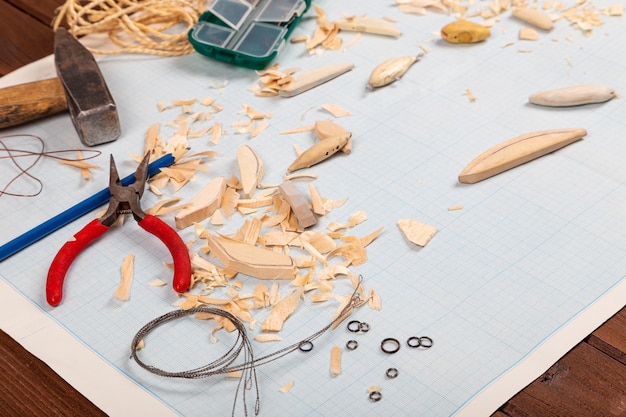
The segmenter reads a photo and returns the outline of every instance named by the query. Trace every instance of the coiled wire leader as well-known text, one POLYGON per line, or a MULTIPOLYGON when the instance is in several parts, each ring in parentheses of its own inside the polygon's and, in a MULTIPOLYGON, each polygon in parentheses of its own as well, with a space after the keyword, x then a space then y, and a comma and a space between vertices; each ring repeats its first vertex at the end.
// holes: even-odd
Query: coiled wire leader
POLYGON ((238 371, 242 372, 235 394, 231 415, 235 416, 236 402, 243 384, 243 398, 244 416, 248 415, 246 391, 255 388, 255 399, 254 414, 258 415, 260 408, 260 399, 256 371, 256 367, 271 362, 298 350, 304 345, 313 346, 312 341, 318 338, 347 317, 353 308, 362 305, 364 301, 360 299, 358 291, 362 277, 360 277, 359 284, 352 294, 350 300, 333 321, 307 338, 269 354, 259 358, 254 358, 253 347, 248 337, 244 323, 232 314, 222 309, 210 307, 197 307, 186 310, 174 310, 152 320, 142 327, 133 338, 131 344, 131 358, 142 368, 152 373, 163 377, 193 379, 207 378, 214 375, 225 374, 238 371), (232 322, 237 332, 237 337, 231 348, 223 355, 206 365, 192 369, 174 372, 161 369, 143 362, 138 355, 139 346, 142 340, 154 329, 164 324, 195 313, 205 313, 220 316, 232 322), (241 364, 233 364, 242 352, 244 356, 241 364))

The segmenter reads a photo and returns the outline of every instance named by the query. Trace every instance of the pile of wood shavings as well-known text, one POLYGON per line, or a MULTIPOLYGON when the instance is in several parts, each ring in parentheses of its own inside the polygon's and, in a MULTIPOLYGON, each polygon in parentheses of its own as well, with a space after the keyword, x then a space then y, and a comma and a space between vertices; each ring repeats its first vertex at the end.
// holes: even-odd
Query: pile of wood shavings
POLYGON ((399 11, 416 15, 425 15, 431 11, 453 15, 457 19, 483 18, 482 25, 492 27, 496 25, 504 14, 516 8, 528 8, 539 9, 548 15, 552 21, 567 20, 575 28, 581 31, 587 36, 591 36, 593 29, 602 26, 602 15, 609 16, 623 16, 623 5, 617 4, 599 10, 590 0, 576 0, 573 6, 568 6, 562 1, 545 1, 541 4, 537 3, 529 3, 524 0, 493 0, 489 2, 438 0, 395 0, 399 11))
MULTIPOLYGON (((253 327, 262 320, 255 319, 256 314, 265 316, 260 329, 272 335, 256 338, 260 342, 280 341, 276 333, 304 300, 314 303, 336 302, 336 316, 350 301, 354 289, 360 294, 361 305, 368 304, 372 309, 381 310, 381 298, 374 289, 365 290, 358 275, 350 269, 367 261, 366 249, 382 231, 382 227, 362 237, 347 233, 368 219, 363 211, 355 212, 345 223, 331 222, 327 231, 302 230, 289 205, 277 190, 277 185, 266 185, 259 183, 254 195, 243 197, 241 180, 234 174, 226 182, 226 189, 218 207, 207 224, 218 227, 234 220, 235 211, 245 219, 243 225, 228 238, 289 255, 295 263, 298 273, 288 284, 292 289, 285 294, 285 286, 274 280, 259 282, 250 293, 245 293, 243 283, 235 279, 238 274, 212 262, 209 246, 205 244, 191 253, 193 272, 191 288, 176 305, 183 309, 204 305, 219 306, 253 327), (343 277, 352 289, 345 295, 337 292, 334 285, 343 277)), ((175 100, 171 104, 159 103, 157 107, 161 111, 178 108, 182 113, 167 125, 176 131, 167 141, 161 137, 159 124, 152 125, 146 133, 145 152, 150 152, 150 159, 154 160, 168 153, 175 155, 176 163, 151 179, 150 188, 157 196, 170 183, 176 192, 194 178, 195 172, 208 170, 204 163, 207 159, 217 156, 216 152, 208 151, 188 155, 189 141, 199 137, 213 135, 217 125, 212 117, 224 109, 210 97, 202 100, 175 100), (191 127, 208 121, 213 125, 198 130, 191 127), (202 112, 195 109, 198 105, 203 106, 202 112), (202 135, 193 134, 200 131, 202 135)), ((322 197, 314 185, 309 182, 308 187, 312 211, 321 218, 344 204, 346 199, 333 200, 322 197)), ((188 205, 176 196, 158 203, 146 212, 159 216, 172 215, 188 205)), ((268 120, 271 114, 258 111, 244 104, 240 113, 246 115, 250 121, 268 120)), ((201 224, 195 222, 194 227, 197 241, 189 242, 190 248, 214 234, 201 224)), ((198 318, 215 320, 217 324, 214 328, 212 334, 221 329, 233 332, 232 323, 215 316, 198 318)), ((325 109, 345 115, 345 110, 326 104, 325 109)), ((151 282, 150 286, 162 286, 163 282, 151 282)), ((142 157, 133 155, 138 162, 142 157)))

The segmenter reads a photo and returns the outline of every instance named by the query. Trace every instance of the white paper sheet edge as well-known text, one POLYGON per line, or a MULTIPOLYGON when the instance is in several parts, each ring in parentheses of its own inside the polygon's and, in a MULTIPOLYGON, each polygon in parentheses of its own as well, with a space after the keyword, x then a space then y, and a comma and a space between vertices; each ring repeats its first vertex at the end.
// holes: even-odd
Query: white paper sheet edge
POLYGON ((47 364, 64 379, 107 414, 111 416, 136 415, 165 416, 176 415, 171 409, 102 359, 29 301, 3 280, 0 280, 0 327, 26 349, 47 364))
POLYGON ((508 400, 538 377, 586 337, 625 306, 626 280, 622 280, 579 314, 561 327, 559 331, 551 336, 508 371, 496 379, 484 389, 472 398, 454 415, 458 417, 466 417, 487 416, 493 413, 508 400))

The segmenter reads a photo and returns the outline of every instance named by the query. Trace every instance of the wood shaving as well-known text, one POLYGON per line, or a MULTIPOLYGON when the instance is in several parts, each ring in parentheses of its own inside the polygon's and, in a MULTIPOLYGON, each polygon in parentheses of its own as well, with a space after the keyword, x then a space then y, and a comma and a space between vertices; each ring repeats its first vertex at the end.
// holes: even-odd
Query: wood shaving
POLYGON ((254 336, 254 340, 261 343, 272 342, 283 341, 282 337, 276 334, 258 334, 254 336))
POLYGON ((283 393, 287 393, 288 392, 292 389, 294 385, 294 381, 290 381, 279 389, 279 392, 283 393))
POLYGON ((413 219, 401 219, 396 223, 406 238, 413 243, 423 247, 427 245, 437 231, 436 227, 418 221, 413 219))
POLYGON ((58 160, 63 164, 75 167, 80 169, 82 177, 87 180, 92 178, 92 175, 90 169, 96 169, 101 168, 96 165, 90 164, 84 161, 83 153, 79 150, 77 150, 77 160, 72 160, 62 159, 58 160))
POLYGON ((117 299, 121 301, 127 301, 130 297, 130 288, 132 283, 133 277, 133 273, 134 255, 128 253, 125 257, 121 267, 121 278, 120 283, 113 295, 117 299))
POLYGON ((337 346, 333 346, 331 349, 330 358, 330 372, 331 376, 337 376, 341 374, 341 348, 337 346))
POLYGON ((323 110, 329 113, 333 116, 337 118, 349 116, 353 115, 352 114, 352 113, 335 104, 324 104, 320 106, 322 110, 323 110))
POLYGON ((263 332, 277 332, 281 330, 285 321, 295 310, 303 294, 303 290, 300 288, 295 289, 289 294, 276 303, 268 317, 262 322, 261 328, 263 332))

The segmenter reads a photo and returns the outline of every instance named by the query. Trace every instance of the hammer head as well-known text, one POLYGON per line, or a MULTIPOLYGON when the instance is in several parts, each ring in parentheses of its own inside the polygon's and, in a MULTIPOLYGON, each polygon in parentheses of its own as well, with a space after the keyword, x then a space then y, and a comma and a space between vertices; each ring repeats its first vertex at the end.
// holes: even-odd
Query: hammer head
POLYGON ((121 133, 119 119, 115 103, 107 87, 101 72, 92 54, 64 28, 58 28, 55 33, 54 55, 57 74, 64 88, 67 99, 67 104, 71 119, 82 143, 88 146, 93 146, 113 141, 119 137, 121 133))

